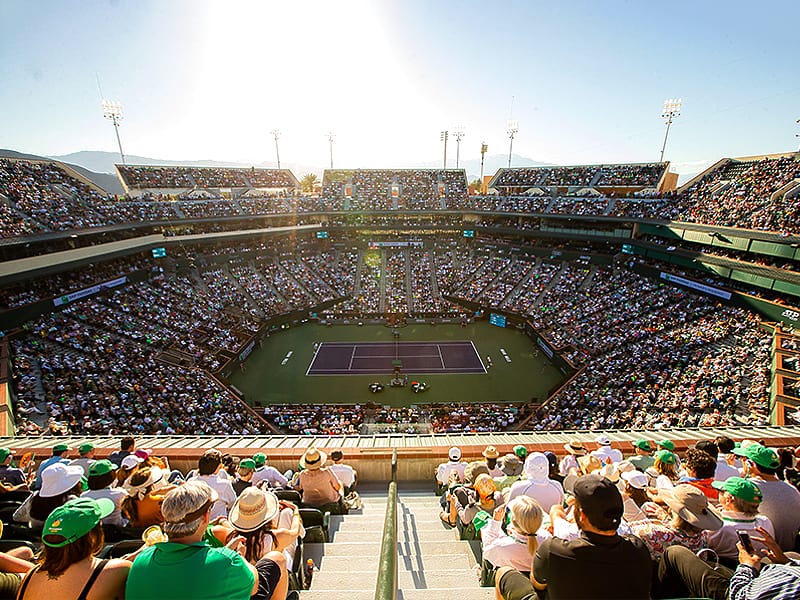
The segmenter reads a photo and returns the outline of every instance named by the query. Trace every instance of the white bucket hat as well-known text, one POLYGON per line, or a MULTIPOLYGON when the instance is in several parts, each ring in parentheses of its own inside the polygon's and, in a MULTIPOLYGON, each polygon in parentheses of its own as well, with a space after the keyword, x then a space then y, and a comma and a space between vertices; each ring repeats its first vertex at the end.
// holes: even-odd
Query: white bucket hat
POLYGON ((44 469, 41 474, 42 484, 39 494, 40 497, 54 497, 64 493, 74 488, 84 476, 84 469, 80 466, 72 466, 61 463, 56 463, 44 469))

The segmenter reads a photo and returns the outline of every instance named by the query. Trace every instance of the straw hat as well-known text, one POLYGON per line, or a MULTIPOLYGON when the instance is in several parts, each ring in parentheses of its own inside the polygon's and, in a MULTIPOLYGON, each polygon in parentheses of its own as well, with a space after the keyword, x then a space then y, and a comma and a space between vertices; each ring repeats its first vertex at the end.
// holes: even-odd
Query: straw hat
POLYGON ((302 457, 301 456, 300 463, 301 467, 308 470, 316 470, 320 469, 327 459, 327 455, 314 447, 308 448, 302 457))
POLYGON ((586 450, 582 443, 578 439, 573 439, 568 443, 563 446, 566 451, 573 455, 582 456, 586 454, 586 450))
POLYGON ((40 497, 54 497, 64 493, 74 488, 81 480, 84 476, 84 471, 82 467, 78 466, 72 466, 61 463, 56 463, 44 469, 41 474, 42 482, 41 488, 39 492, 40 497))
POLYGON ((235 502, 229 514, 229 521, 237 530, 245 532, 255 531, 276 517, 280 510, 279 500, 273 492, 263 490, 252 486, 245 489, 235 502))
POLYGON ((496 447, 490 445, 486 447, 482 454, 485 458, 490 459, 496 459, 499 457, 499 453, 496 447))

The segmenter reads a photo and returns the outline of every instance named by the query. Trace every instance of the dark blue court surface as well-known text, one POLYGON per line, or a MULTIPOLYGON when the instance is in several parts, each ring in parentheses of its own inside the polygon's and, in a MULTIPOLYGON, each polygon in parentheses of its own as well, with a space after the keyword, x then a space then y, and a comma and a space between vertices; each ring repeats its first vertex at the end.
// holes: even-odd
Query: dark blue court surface
POLYGON ((416 374, 452 374, 487 373, 472 341, 453 341, 444 342, 324 342, 319 345, 308 369, 305 375, 373 375, 393 373, 393 361, 398 360, 402 361, 402 372, 416 374))

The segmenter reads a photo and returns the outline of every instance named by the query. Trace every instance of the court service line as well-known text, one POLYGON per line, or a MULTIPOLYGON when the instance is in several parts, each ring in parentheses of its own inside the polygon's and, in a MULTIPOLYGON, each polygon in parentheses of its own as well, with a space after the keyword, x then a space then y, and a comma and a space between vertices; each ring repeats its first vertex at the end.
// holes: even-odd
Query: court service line
POLYGON ((442 367, 442 369, 446 369, 442 354, 441 347, 438 343, 436 346, 437 348, 442 367))
POLYGON ((473 350, 478 358, 484 373, 485 374, 488 372, 482 360, 480 355, 477 350, 472 340, 469 341, 469 342, 473 349, 473 350))
POLYGON ((317 357, 317 355, 319 351, 322 346, 322 343, 316 343, 316 348, 311 362, 308 367, 306 372, 305 375, 308 376, 312 368, 317 357))
POLYGON ((358 346, 353 344, 353 348, 349 365, 348 370, 348 371, 352 369, 353 360, 354 360, 356 352, 358 346))

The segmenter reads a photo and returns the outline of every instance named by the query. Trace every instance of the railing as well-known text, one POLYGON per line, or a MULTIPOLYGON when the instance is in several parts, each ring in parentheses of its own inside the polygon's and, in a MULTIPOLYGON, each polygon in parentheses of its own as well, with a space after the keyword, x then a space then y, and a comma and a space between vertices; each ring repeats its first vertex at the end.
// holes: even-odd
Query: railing
POLYGON ((396 600, 397 596, 398 580, 397 521, 397 448, 392 452, 391 477, 388 489, 386 513, 384 524, 380 554, 378 575, 374 600, 396 600))

